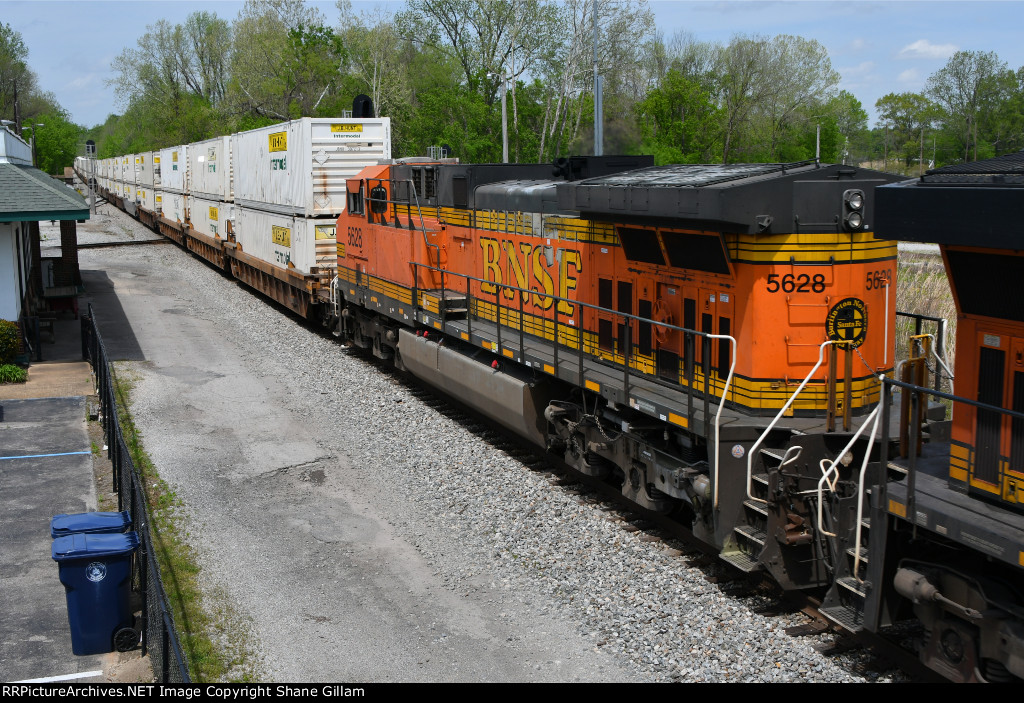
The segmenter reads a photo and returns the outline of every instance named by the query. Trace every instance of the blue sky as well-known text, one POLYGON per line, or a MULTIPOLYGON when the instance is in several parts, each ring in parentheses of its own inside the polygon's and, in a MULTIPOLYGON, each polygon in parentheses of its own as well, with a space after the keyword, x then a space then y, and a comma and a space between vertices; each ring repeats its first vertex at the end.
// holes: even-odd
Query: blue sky
MULTIPOLYGON (((736 34, 773 36, 786 33, 817 40, 827 48, 834 68, 843 76, 840 87, 854 93, 874 120, 874 101, 890 92, 922 91, 926 81, 957 50, 993 51, 1014 70, 1024 65, 1024 2, 1017 0, 891 0, 887 2, 803 0, 651 0, 657 23, 666 40, 678 31, 688 32, 699 40, 726 43, 736 34)), ((115 57, 146 31, 146 26, 162 18, 177 24, 198 8, 213 11, 223 18, 234 19, 243 3, 229 0, 77 0, 0 0, 0 20, 20 32, 29 50, 29 62, 44 89, 52 92, 78 123, 92 125, 104 121, 108 113, 121 111, 113 92, 104 82, 112 76, 110 65, 115 57)), ((311 2, 334 24, 338 18, 333 0, 311 2)), ((405 3, 395 2, 352 2, 356 12, 382 3, 396 12, 405 3)))

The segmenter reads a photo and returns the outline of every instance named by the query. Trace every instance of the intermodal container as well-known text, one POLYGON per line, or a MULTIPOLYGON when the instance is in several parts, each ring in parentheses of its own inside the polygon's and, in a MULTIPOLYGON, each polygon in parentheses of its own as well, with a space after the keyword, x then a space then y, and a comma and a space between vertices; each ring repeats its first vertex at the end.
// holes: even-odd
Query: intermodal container
POLYGON ((225 136, 187 145, 188 162, 185 189, 189 194, 206 199, 229 202, 233 200, 232 171, 232 137, 225 136))
POLYGON ((160 187, 165 191, 179 193, 185 193, 185 176, 187 161, 185 144, 160 150, 159 154, 160 162, 160 187))
POLYGON ((355 175, 364 167, 391 157, 390 118, 357 119, 349 118, 302 118, 297 120, 235 134, 235 202, 247 208, 307 217, 336 216, 344 210, 346 203, 346 179, 355 175))
POLYGON ((233 214, 233 205, 222 201, 201 198, 190 195, 186 196, 190 226, 195 231, 210 237, 218 237, 226 239, 227 225, 233 214))
POLYGON ((243 252, 280 268, 293 268, 304 274, 318 273, 322 275, 326 272, 335 270, 337 265, 337 246, 335 236, 335 220, 307 218, 255 209, 236 205, 234 228, 236 239, 243 252))

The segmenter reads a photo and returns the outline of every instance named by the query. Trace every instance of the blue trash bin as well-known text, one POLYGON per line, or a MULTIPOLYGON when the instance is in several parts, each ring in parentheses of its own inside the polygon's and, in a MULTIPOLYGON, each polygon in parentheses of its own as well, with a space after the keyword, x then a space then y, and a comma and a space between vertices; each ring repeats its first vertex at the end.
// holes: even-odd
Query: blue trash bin
POLYGON ((73 534, 56 538, 52 545, 52 558, 58 563, 60 580, 66 591, 66 599, 73 654, 84 655, 131 650, 138 641, 138 632, 134 630, 130 602, 132 568, 130 559, 140 543, 135 532, 122 534, 73 534))
POLYGON ((51 537, 55 538, 72 534, 86 533, 90 534, 105 533, 123 533, 128 531, 133 524, 128 511, 119 512, 93 512, 55 515, 51 520, 51 537))

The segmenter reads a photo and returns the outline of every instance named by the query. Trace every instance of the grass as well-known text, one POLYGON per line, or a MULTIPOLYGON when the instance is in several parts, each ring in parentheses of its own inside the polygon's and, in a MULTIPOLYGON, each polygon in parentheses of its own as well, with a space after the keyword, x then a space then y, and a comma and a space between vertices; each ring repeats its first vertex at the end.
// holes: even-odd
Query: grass
MULTIPOLYGON (((956 311, 951 291, 941 257, 937 254, 901 252, 899 258, 896 292, 896 310, 946 319, 945 359, 948 366, 952 369, 955 355, 956 311)), ((908 342, 915 331, 913 321, 899 316, 896 322, 896 359, 908 358, 908 342)), ((937 325, 926 320, 921 333, 937 333, 937 325)), ((929 361, 933 368, 935 362, 929 361)))
POLYGON ((191 677, 196 682, 246 682, 259 680, 254 657, 250 653, 246 627, 239 625, 240 617, 232 611, 225 595, 206 597, 199 582, 200 569, 195 552, 185 540, 185 529, 176 511, 182 504, 175 492, 159 475, 156 467, 144 448, 141 434, 136 426, 129 410, 134 381, 123 370, 114 374, 115 392, 121 429, 129 453, 142 481, 149 509, 153 547, 191 677))

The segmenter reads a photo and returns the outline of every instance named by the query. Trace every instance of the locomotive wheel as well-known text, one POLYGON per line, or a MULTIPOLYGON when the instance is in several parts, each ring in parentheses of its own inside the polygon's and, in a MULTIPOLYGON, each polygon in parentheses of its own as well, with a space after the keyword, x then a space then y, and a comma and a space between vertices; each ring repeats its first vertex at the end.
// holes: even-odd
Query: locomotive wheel
POLYGON ((116 651, 121 652, 127 652, 136 648, 140 640, 140 632, 130 627, 123 627, 116 631, 114 635, 114 646, 116 651))

